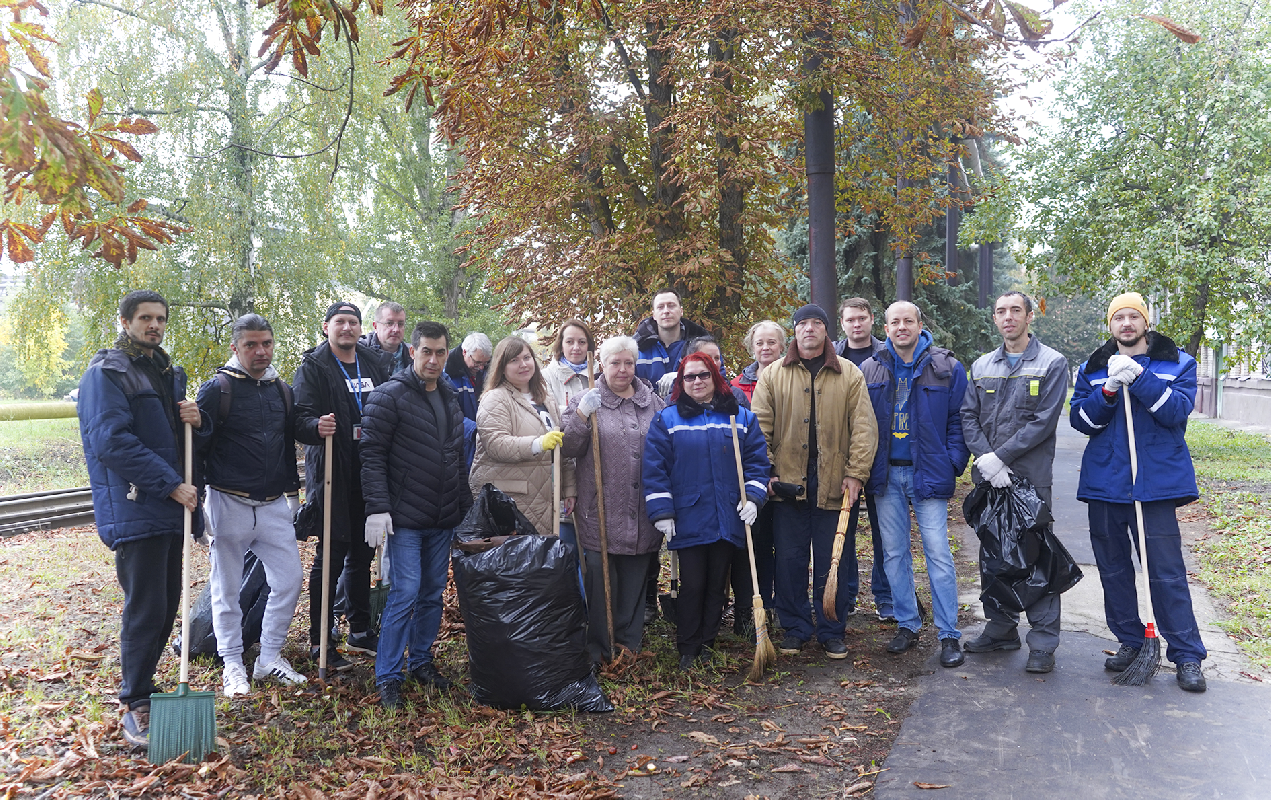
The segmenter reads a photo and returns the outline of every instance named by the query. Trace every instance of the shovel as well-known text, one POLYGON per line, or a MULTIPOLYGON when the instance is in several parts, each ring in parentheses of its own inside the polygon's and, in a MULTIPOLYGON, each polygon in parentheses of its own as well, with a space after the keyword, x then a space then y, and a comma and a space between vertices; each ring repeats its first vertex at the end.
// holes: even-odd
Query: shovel
POLYGON ((669 552, 670 566, 670 592, 659 595, 659 604, 664 618, 673 625, 677 624, 678 592, 679 583, 678 560, 678 552, 673 550, 669 552))
MULTIPOLYGON (((185 763, 197 763, 216 748, 215 692, 191 692, 188 685, 189 647, 181 647, 179 687, 175 693, 152 693, 148 758, 152 764, 162 764, 180 757, 185 763)), ((190 565, 193 554, 192 513, 188 507, 184 507, 181 608, 182 628, 182 642, 188 642, 190 631, 190 565)), ((192 426, 187 422, 184 427, 185 484, 193 484, 193 457, 192 426)))

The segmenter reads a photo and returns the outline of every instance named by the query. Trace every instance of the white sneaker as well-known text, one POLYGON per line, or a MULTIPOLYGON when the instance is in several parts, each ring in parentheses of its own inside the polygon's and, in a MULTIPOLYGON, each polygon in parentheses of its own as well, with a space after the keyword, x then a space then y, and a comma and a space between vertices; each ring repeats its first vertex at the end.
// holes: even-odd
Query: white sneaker
POLYGON ((300 685, 308 682, 306 677, 294 670, 287 660, 280 655, 271 663, 265 664, 260 658, 255 663, 253 671, 253 680, 272 679, 284 685, 300 685))
POLYGON ((247 695, 251 692, 246 669, 242 663, 226 662, 223 669, 223 696, 230 698, 247 695))

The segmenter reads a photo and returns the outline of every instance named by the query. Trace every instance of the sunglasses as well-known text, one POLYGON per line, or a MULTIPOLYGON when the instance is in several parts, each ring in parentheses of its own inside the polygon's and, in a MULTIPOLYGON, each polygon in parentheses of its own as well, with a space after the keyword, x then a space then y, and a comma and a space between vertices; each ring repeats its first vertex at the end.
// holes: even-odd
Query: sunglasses
POLYGON ((683 382, 687 384, 688 383, 700 381, 711 381, 711 373, 707 372, 700 372, 698 373, 685 373, 683 376, 683 382))

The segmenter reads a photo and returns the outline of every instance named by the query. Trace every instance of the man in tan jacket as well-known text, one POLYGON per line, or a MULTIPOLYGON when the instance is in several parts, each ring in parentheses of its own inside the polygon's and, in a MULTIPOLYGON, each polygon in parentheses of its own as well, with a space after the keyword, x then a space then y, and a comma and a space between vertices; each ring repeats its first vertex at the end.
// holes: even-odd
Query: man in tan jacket
POLYGON ((754 393, 753 408, 768 445, 774 481, 804 486, 804 494, 798 499, 778 499, 774 514, 775 564, 775 605, 785 632, 780 648, 786 654, 798 653, 814 632, 829 658, 842 659, 848 654, 843 639, 846 618, 854 612, 857 573, 854 542, 847 542, 839 568, 840 591, 836 600, 837 622, 831 622, 818 613, 814 622, 808 596, 809 555, 814 569, 813 581, 814 597, 821 598, 827 581, 837 520, 841 507, 855 503, 870 472, 878 438, 877 426, 861 371, 848 360, 837 356, 828 334, 829 316, 819 306, 805 305, 793 314, 795 337, 784 359, 762 371, 754 393))

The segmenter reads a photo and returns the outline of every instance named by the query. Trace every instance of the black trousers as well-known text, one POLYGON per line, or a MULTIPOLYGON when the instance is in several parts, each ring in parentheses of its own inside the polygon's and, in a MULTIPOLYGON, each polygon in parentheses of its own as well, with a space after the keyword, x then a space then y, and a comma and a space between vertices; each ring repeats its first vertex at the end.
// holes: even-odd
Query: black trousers
POLYGON ((131 707, 138 704, 148 704, 150 695, 161 690, 154 683, 154 674, 164 647, 171 635, 179 606, 181 592, 182 532, 171 533, 119 544, 115 551, 116 574, 124 594, 120 640, 122 681, 119 693, 120 702, 131 707))
POLYGON ((693 546, 677 550, 680 580, 677 608, 677 649, 681 655, 697 656, 704 646, 713 644, 718 634, 726 598, 727 586, 733 554, 737 548, 728 541, 718 541, 710 544, 693 546))
MULTIPOLYGON (((352 541, 340 541, 334 538, 331 543, 330 602, 328 608, 330 621, 334 621, 334 606, 337 584, 343 571, 347 578, 345 585, 347 596, 346 616, 349 622, 350 631, 364 632, 369 630, 372 622, 370 615, 370 568, 375 551, 365 543, 363 536, 354 531, 352 541)), ((322 602, 321 580, 323 563, 321 539, 319 543, 310 573, 309 587, 310 597, 310 631, 311 645, 320 645, 322 602)))
MULTIPOLYGON (((767 503, 760 511, 755 523, 751 529, 751 537, 755 552, 756 572, 760 595, 766 608, 771 609, 773 605, 773 591, 775 568, 774 542, 772 521, 775 504, 767 503)), ((731 583, 734 599, 734 617, 749 616, 754 591, 751 576, 749 554, 745 546, 736 549, 731 563, 731 583)))

